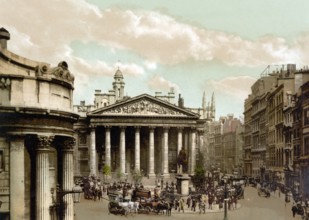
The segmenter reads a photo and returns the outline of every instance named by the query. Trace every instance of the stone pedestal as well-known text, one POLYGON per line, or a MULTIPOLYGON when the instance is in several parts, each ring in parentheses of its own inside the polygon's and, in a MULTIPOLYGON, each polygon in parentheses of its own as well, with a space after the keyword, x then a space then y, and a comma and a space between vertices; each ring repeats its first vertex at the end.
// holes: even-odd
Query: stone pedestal
POLYGON ((190 176, 189 178, 188 174, 178 174, 176 175, 177 183, 177 193, 182 195, 183 196, 188 196, 189 194, 189 184, 190 176))

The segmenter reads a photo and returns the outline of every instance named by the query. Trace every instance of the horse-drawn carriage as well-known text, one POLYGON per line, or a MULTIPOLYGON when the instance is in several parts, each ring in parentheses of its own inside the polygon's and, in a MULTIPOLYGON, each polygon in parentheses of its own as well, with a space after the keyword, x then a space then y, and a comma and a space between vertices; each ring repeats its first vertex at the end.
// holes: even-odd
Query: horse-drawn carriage
POLYGON ((258 194, 259 196, 263 196, 267 198, 271 197, 270 196, 270 193, 269 189, 263 187, 259 187, 261 188, 258 188, 258 194))
POLYGON ((124 198, 119 194, 121 193, 110 193, 108 194, 109 198, 109 206, 108 204, 109 213, 115 214, 118 215, 118 214, 127 216, 130 212, 131 214, 133 210, 134 213, 137 213, 138 207, 139 206, 138 202, 134 202, 124 198))
POLYGON ((300 204, 302 203, 297 203, 297 204, 292 206, 292 211, 296 213, 294 214, 300 215, 302 219, 303 220, 309 220, 309 211, 306 206, 302 205, 300 204))
POLYGON ((244 187, 243 189, 242 185, 238 184, 240 185, 235 185, 231 190, 231 194, 232 196, 236 196, 237 199, 244 199, 244 187))
POLYGON ((132 196, 132 200, 135 201, 140 199, 138 198, 151 198, 151 192, 150 190, 136 189, 134 191, 133 189, 132 196))

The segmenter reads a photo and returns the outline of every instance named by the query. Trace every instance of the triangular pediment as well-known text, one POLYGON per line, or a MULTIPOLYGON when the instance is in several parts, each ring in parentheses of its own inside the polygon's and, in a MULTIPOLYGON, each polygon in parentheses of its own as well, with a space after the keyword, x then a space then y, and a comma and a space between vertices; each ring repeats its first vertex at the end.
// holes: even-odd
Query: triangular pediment
POLYGON ((148 116, 171 117, 192 117, 196 118, 198 115, 188 110, 180 108, 170 103, 154 97, 147 94, 145 94, 138 96, 134 97, 121 102, 116 103, 112 105, 92 111, 89 115, 96 116, 102 115, 113 116, 148 116))

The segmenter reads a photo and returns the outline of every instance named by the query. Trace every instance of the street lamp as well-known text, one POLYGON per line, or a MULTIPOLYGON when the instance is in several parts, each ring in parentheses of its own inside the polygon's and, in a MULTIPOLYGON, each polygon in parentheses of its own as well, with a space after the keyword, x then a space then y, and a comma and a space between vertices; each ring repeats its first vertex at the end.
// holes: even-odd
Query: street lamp
POLYGON ((64 219, 65 212, 67 205, 65 201, 63 199, 64 196, 68 194, 73 194, 73 201, 74 203, 78 203, 80 200, 80 194, 82 191, 81 187, 74 186, 71 191, 66 191, 60 188, 58 184, 56 190, 56 200, 55 202, 54 195, 54 188, 51 188, 52 201, 53 205, 51 206, 50 207, 50 212, 51 212, 55 211, 58 217, 57 219, 61 220, 64 219))
POLYGON ((228 197, 227 181, 227 178, 225 177, 223 178, 224 182, 224 219, 222 220, 228 220, 227 215, 227 201, 229 200, 228 197))

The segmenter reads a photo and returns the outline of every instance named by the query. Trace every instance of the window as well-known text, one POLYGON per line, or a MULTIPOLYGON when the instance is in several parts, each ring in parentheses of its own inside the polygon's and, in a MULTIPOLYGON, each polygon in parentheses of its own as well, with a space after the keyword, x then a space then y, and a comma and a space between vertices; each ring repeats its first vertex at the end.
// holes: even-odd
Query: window
POLYGON ((5 170, 4 163, 4 153, 1 149, 0 154, 0 173, 4 171, 5 170))
POLYGON ((79 136, 79 144, 82 145, 86 145, 87 143, 87 135, 83 133, 80 133, 79 136))
POLYGON ((309 109, 304 109, 304 116, 303 114, 304 120, 304 125, 309 125, 309 109))
POLYGON ((309 154, 309 137, 306 137, 304 140, 304 154, 307 155, 309 154))

